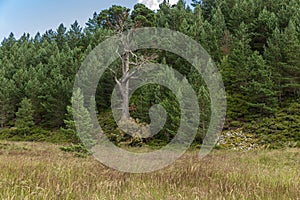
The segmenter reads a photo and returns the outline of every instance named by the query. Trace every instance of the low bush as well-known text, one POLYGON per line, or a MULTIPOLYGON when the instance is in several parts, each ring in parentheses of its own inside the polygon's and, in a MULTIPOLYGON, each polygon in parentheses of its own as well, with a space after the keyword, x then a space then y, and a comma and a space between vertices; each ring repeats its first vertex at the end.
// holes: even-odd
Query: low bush
POLYGON ((88 156, 89 154, 90 156, 90 152, 86 149, 84 145, 80 144, 73 144, 69 146, 64 146, 60 147, 61 150, 65 152, 69 152, 74 153, 74 156, 78 157, 82 157, 84 158, 88 156))
POLYGON ((62 143, 68 143, 73 142, 71 138, 70 138, 64 133, 58 130, 54 131, 52 131, 44 129, 38 127, 32 128, 17 128, 14 127, 10 128, 0 129, 0 139, 2 140, 15 141, 32 141, 41 142, 62 143))
POLYGON ((300 146, 300 103, 291 103, 286 108, 281 110, 273 116, 255 121, 246 125, 248 132, 254 133, 261 136, 265 143, 269 145, 270 149, 271 148, 295 147, 300 146))

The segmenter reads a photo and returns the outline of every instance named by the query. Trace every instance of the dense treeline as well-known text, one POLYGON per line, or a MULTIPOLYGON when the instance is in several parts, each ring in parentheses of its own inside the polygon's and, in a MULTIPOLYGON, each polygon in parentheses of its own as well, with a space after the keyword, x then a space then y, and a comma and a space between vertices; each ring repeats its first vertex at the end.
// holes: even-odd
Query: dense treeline
MULTIPOLYGON (((96 46, 110 36, 116 34, 115 23, 119 18, 126 19, 126 25, 125 29, 150 26, 163 27, 179 31, 191 37, 202 45, 212 57, 223 76, 223 80, 226 88, 228 105, 226 128, 230 128, 244 126, 247 130, 260 134, 267 134, 270 142, 277 140, 286 141, 300 141, 300 38, 300 2, 296 0, 206 0, 200 1, 194 0, 191 8, 180 0, 176 5, 170 6, 167 1, 160 5, 160 9, 155 12, 150 10, 141 4, 137 4, 132 11, 120 6, 115 6, 96 14, 86 23, 86 27, 80 27, 76 20, 68 30, 62 23, 55 31, 50 30, 43 34, 38 33, 33 37, 25 33, 20 39, 16 39, 12 33, 2 41, 0 48, 0 124, 2 128, 24 125, 29 127, 33 125, 49 129, 57 129, 66 125, 70 117, 71 110, 66 108, 71 104, 72 91, 75 75, 85 57, 96 46)), ((166 125, 157 138, 167 141, 175 134, 178 123, 178 108, 169 101, 175 98, 170 91, 158 85, 150 85, 137 91, 130 101, 131 115, 143 122, 149 123, 148 110, 153 104, 160 103, 169 111, 166 125)), ((209 94, 200 76, 185 60, 167 52, 159 51, 157 57, 152 61, 167 64, 185 75, 197 93, 202 113, 198 141, 202 138, 209 121, 209 94)), ((108 70, 99 82, 96 98, 100 121, 108 131, 114 132, 116 125, 112 122, 105 122, 105 120, 111 121, 110 112, 110 95, 115 85, 113 73, 108 70)), ((120 60, 113 64, 118 65, 120 60)))

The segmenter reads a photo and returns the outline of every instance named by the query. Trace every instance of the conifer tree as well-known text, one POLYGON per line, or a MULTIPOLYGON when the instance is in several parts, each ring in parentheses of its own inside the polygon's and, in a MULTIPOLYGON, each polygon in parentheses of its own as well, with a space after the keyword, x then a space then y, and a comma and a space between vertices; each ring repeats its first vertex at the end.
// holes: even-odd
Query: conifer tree
POLYGON ((66 43, 66 27, 62 24, 61 23, 57 29, 57 32, 55 36, 55 40, 60 51, 61 50, 64 48, 64 47, 66 43))
MULTIPOLYGON (((73 118, 76 123, 76 129, 78 135, 85 146, 89 149, 94 145, 95 145, 99 136, 100 132, 95 129, 94 124, 91 118, 90 114, 88 110, 84 105, 84 98, 82 93, 80 89, 77 89, 77 90, 73 92, 73 96, 71 101, 72 103, 72 108, 68 106, 68 114, 72 113, 73 118), (71 109, 74 108, 76 109, 71 109)), ((74 128, 75 123, 69 120, 65 121, 65 123, 69 129, 74 130, 75 126, 74 128)))
POLYGON ((93 17, 91 18, 89 18, 88 22, 86 24, 85 32, 88 32, 93 33, 99 28, 98 19, 97 21, 98 15, 95 11, 93 14, 93 17))
POLYGON ((153 11, 148 8, 143 4, 136 4, 134 7, 133 12, 132 10, 131 18, 133 21, 135 25, 135 27, 150 27, 154 26, 155 19, 155 15, 154 11, 153 11))
MULTIPOLYGON (((13 95, 13 93, 15 90, 15 86, 12 80, 5 78, 5 74, 3 69, 0 69, 0 113, 0 127, 3 128, 9 120, 11 120, 14 113, 13 95)), ((1 62, 0 60, 0 64, 1 66, 1 62)))
POLYGON ((77 20, 71 25, 71 27, 67 34, 67 38, 68 44, 71 49, 74 49, 75 47, 79 47, 80 44, 82 39, 82 29, 79 24, 77 20))
POLYGON ((210 96, 208 91, 204 84, 202 85, 199 90, 198 92, 198 96, 200 112, 200 125, 202 129, 202 136, 204 136, 208 127, 208 123, 209 125, 211 111, 210 110, 210 96))
POLYGON ((293 21, 290 21, 289 26, 282 33, 277 29, 274 30, 272 37, 268 40, 268 44, 265 51, 265 57, 272 68, 274 75, 274 81, 276 84, 276 89, 277 87, 279 101, 281 102, 283 98, 288 97, 295 97, 299 94, 300 82, 299 78, 300 76, 299 72, 300 70, 299 66, 300 62, 300 44, 297 31, 293 21))
POLYGON ((275 13, 271 12, 269 12, 265 7, 260 13, 257 19, 256 18, 252 25, 251 23, 251 27, 253 34, 252 43, 251 45, 253 49, 258 51, 263 54, 264 49, 264 45, 265 45, 269 37, 271 37, 274 30, 279 27, 279 21, 275 13))
POLYGON ((33 126, 34 125, 33 116, 34 111, 32 107, 31 101, 25 97, 21 102, 20 106, 16 114, 16 127, 19 128, 28 128, 33 126))
POLYGON ((66 109, 67 111, 67 113, 65 115, 64 124, 65 126, 61 128, 61 132, 62 130, 72 142, 76 144, 79 143, 80 143, 80 139, 78 135, 77 134, 74 120, 73 119, 73 115, 72 106, 68 105, 66 109))

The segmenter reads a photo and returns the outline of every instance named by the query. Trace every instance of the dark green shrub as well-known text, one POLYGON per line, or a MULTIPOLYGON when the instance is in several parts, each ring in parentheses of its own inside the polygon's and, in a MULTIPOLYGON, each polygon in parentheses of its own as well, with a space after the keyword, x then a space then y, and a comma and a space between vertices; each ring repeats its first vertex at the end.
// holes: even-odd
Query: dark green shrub
POLYGON ((30 141, 41 142, 62 143, 68 143, 72 142, 72 138, 69 138, 64 132, 58 131, 52 131, 40 128, 41 127, 29 128, 16 128, 12 127, 14 128, 10 128, 2 129, 0 131, 0 139, 2 140, 17 141, 30 141))
POLYGON ((84 145, 80 144, 76 144, 75 146, 74 144, 70 146, 64 146, 60 147, 61 150, 65 152, 69 152, 74 153, 74 156, 79 157, 86 157, 91 154, 90 153, 87 149, 86 149, 84 145))
POLYGON ((280 148, 290 146, 289 144, 292 144, 300 141, 300 103, 290 103, 286 108, 282 109, 277 113, 275 115, 268 118, 264 118, 248 124, 246 126, 248 131, 256 134, 261 135, 266 144, 269 144, 270 148, 280 148))

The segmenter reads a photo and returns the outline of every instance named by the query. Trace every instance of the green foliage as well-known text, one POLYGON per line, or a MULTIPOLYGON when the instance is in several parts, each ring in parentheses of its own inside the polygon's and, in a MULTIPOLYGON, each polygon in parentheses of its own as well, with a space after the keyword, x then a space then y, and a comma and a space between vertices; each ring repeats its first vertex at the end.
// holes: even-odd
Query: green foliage
MULTIPOLYGON (((0 69, 0 113, 0 125, 2 129, 5 126, 9 120, 11 120, 14 113, 13 97, 13 93, 15 89, 15 86, 13 81, 6 78, 5 79, 5 74, 4 69, 0 69)), ((0 63, 1 65, 1 60, 0 63)))
POLYGON ((99 125, 101 126, 102 130, 109 140, 113 142, 116 145, 122 141, 124 141, 124 138, 121 137, 120 132, 117 128, 119 128, 118 127, 114 119, 111 111, 107 111, 105 112, 101 112, 98 119, 99 121, 99 125))
POLYGON ((300 135, 300 104, 297 102, 293 102, 286 105, 286 107, 282 109, 278 112, 272 117, 262 119, 258 122, 256 121, 251 124, 249 124, 247 128, 252 132, 263 137, 263 140, 273 148, 284 147, 288 146, 293 147, 299 145, 300 135))
MULTIPOLYGON (((73 113, 70 106, 75 75, 86 56, 101 42, 112 35, 129 29, 149 26, 169 28, 183 33, 195 39, 209 52, 222 74, 227 94, 227 129, 249 126, 254 133, 263 134, 267 142, 274 143, 283 141, 281 147, 288 142, 298 142, 298 113, 291 110, 298 108, 288 104, 300 98, 300 33, 299 0, 251 0, 247 1, 231 0, 193 0, 193 11, 183 0, 172 6, 166 0, 161 4, 159 10, 154 12, 142 4, 136 4, 131 13, 129 8, 115 5, 92 15, 85 27, 80 27, 76 20, 69 29, 62 24, 56 28, 34 36, 25 33, 19 40, 12 33, 0 44, 0 125, 4 132, 12 132, 13 138, 36 140, 59 140, 58 136, 75 143, 80 143, 75 131, 74 116, 86 119, 82 127, 93 128, 97 122, 91 120, 88 111, 93 111, 88 105, 100 110, 99 117, 100 124, 108 138, 116 144, 129 141, 133 138, 121 134, 111 116, 110 105, 111 94, 115 85, 112 72, 107 70, 100 79, 95 97, 96 105, 90 105, 90 96, 84 100, 79 91, 75 91, 80 113, 73 113), (35 130, 34 123, 43 129, 60 130, 55 136, 44 132, 33 134, 28 134, 35 130), (4 127, 13 127, 15 123, 19 130, 11 130, 4 127), (45 134, 45 139, 40 135, 45 134)), ((161 131, 154 137, 141 141, 152 145, 164 144, 172 139, 177 131, 180 119, 179 103, 172 92, 166 88, 156 85, 148 85, 135 92, 130 101, 130 113, 134 119, 146 124, 150 124, 149 110, 153 104, 162 104, 167 111, 167 122, 161 131)), ((187 61, 169 52, 150 50, 158 56, 153 62, 166 64, 175 69, 185 76, 197 94, 201 115, 199 131, 195 142, 201 143, 210 120, 210 105, 209 94, 201 76, 187 61)), ((88 137, 83 140, 92 146, 99 131, 83 132, 88 137)), ((134 52, 140 56, 148 56, 147 51, 134 52)), ((116 61, 114 65, 119 66, 121 61, 116 61)), ((8 138, 10 133, 5 134, 8 138)))
POLYGON ((34 111, 32 107, 32 104, 30 100, 26 98, 25 97, 22 101, 17 113, 16 114, 16 127, 19 128, 28 128, 33 126, 34 125, 33 116, 34 111))
POLYGON ((36 128, 23 128, 19 129, 15 128, 9 128, 1 129, 0 132, 0 140, 17 141, 29 141, 44 142, 48 142, 61 144, 73 142, 64 132, 55 130, 52 131, 43 129, 38 127, 34 127, 36 128))
POLYGON ((65 152, 69 152, 74 153, 75 158, 76 157, 80 157, 84 158, 88 156, 89 155, 90 155, 89 151, 81 144, 76 144, 78 145, 64 146, 60 147, 61 150, 65 152))
POLYGON ((131 18, 133 21, 135 25, 135 27, 150 27, 154 26, 155 20, 155 15, 154 11, 153 11, 148 8, 143 4, 137 4, 134 6, 134 10, 132 11, 131 18))
POLYGON ((123 23, 129 20, 129 13, 130 9, 120 6, 114 5, 108 9, 104 10, 101 11, 97 18, 97 22, 100 26, 101 27, 111 29, 115 31, 125 30, 128 27, 124 27, 125 24, 123 23))
POLYGON ((69 111, 69 114, 73 113, 72 114, 74 122, 70 122, 70 119, 65 121, 67 127, 72 133, 73 134, 76 132, 82 143, 89 149, 96 144, 98 138, 100 133, 100 131, 98 132, 96 128, 95 128, 89 112, 87 108, 84 105, 84 98, 82 93, 80 89, 79 89, 75 91, 74 90, 73 96, 71 101, 72 103, 72 110, 70 106, 69 108, 68 106, 69 111), (76 130, 75 127, 75 123, 76 125, 76 130))
POLYGON ((272 71, 274 75, 274 81, 276 84, 278 97, 281 102, 283 99, 293 97, 291 98, 299 97, 300 80, 299 69, 300 58, 299 52, 300 48, 299 35, 298 31, 296 29, 294 22, 291 20, 288 26, 282 31, 275 29, 272 36, 268 41, 268 47, 265 52, 265 57, 268 63, 273 66, 272 71))
POLYGON ((76 144, 80 143, 80 139, 77 134, 74 120, 73 119, 73 115, 72 108, 71 106, 67 106, 67 110, 66 119, 64 121, 65 127, 62 127, 61 130, 63 132, 69 137, 72 142, 76 144))

